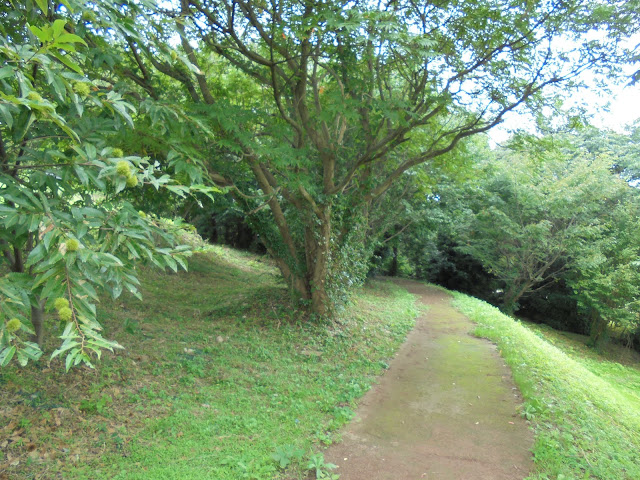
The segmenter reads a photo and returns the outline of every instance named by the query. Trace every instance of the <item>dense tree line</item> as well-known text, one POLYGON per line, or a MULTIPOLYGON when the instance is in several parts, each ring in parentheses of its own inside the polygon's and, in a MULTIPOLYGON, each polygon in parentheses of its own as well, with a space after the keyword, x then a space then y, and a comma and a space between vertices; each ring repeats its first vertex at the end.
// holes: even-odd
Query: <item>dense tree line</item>
POLYGON ((513 139, 509 147, 493 150, 476 146, 468 152, 474 159, 471 177, 438 184, 437 197, 416 197, 423 219, 409 228, 404 237, 398 240, 400 253, 406 257, 407 273, 485 298, 508 312, 517 312, 557 327, 591 334, 593 342, 598 342, 611 329, 629 342, 640 333, 640 320, 637 300, 640 293, 640 239, 637 220, 640 214, 640 196, 635 179, 640 150, 637 126, 627 136, 588 128, 571 135, 559 134, 538 138, 524 136, 513 139))

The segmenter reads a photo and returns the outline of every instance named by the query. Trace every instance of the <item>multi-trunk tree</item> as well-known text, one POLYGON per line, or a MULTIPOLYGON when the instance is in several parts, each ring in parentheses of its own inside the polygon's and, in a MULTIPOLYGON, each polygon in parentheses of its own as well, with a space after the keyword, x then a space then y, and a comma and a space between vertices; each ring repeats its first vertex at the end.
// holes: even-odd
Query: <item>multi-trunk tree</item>
POLYGON ((501 122, 507 113, 523 107, 544 105, 546 93, 556 93, 552 86, 569 87, 587 68, 607 72, 626 57, 621 39, 635 27, 633 6, 580 1, 560 2, 499 2, 485 1, 445 2, 249 1, 182 0, 147 15, 149 41, 162 36, 162 21, 173 20, 181 37, 166 42, 164 49, 150 48, 142 42, 132 43, 129 53, 142 84, 147 70, 161 71, 183 85, 193 116, 202 122, 200 146, 210 152, 209 176, 219 184, 229 187, 250 217, 289 285, 319 314, 329 313, 338 296, 337 286, 361 279, 370 243, 380 232, 370 230, 368 220, 379 198, 393 186, 403 182, 417 165, 442 161, 462 139, 488 130, 501 122), (191 70, 171 61, 173 47, 190 60, 191 70))

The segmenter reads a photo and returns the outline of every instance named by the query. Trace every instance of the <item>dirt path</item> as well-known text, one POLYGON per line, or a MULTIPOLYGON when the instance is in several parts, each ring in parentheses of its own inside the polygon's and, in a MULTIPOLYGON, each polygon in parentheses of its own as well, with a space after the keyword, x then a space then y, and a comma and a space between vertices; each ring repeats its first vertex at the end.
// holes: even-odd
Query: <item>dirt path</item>
POLYGON ((530 451, 533 442, 532 434, 525 423, 516 412, 516 405, 522 401, 512 382, 510 372, 491 343, 468 335, 474 325, 450 306, 451 297, 440 291, 415 282, 400 280, 398 284, 420 296, 420 301, 429 305, 429 310, 417 320, 416 326, 380 381, 363 399, 354 419, 343 432, 343 441, 329 448, 325 455, 326 460, 339 465, 340 480, 485 480, 523 480, 532 466, 530 451))

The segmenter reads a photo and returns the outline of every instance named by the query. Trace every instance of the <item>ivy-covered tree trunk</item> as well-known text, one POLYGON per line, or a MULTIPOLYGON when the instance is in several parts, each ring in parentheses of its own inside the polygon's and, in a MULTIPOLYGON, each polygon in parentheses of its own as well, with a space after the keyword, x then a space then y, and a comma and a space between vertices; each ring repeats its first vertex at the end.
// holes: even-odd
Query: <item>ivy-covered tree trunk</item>
POLYGON ((314 213, 317 217, 313 223, 305 227, 305 256, 309 290, 309 294, 311 301, 311 308, 314 313, 323 316, 329 313, 332 303, 327 288, 328 273, 330 260, 331 222, 331 210, 330 206, 317 207, 314 213))
POLYGON ((505 292, 503 299, 502 306, 502 310, 508 313, 514 313, 518 308, 518 303, 522 296, 532 287, 532 282, 525 282, 521 283, 513 283, 508 286, 505 292))

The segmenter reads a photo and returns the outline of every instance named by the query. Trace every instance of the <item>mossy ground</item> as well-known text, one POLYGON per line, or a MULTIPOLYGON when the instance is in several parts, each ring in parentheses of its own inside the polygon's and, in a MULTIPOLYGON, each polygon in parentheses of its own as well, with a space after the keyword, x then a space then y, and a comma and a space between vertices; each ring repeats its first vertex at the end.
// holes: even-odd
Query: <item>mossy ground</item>
POLYGON ((428 310, 419 317, 414 328, 381 381, 366 395, 356 413, 356 420, 345 428, 344 442, 330 447, 327 458, 338 465, 346 480, 420 479, 457 480, 461 479, 506 480, 522 479, 532 466, 531 457, 532 436, 524 421, 516 414, 520 399, 511 380, 510 372, 489 342, 469 335, 474 324, 450 306, 451 295, 417 282, 399 281, 401 285, 418 296, 420 302, 428 306, 428 310))
POLYGON ((496 342, 505 360, 513 369, 514 377, 525 399, 521 414, 529 420, 535 428, 536 438, 534 449, 535 470, 529 478, 533 480, 565 479, 636 480, 640 477, 640 370, 627 353, 598 352, 584 345, 586 338, 563 334, 552 329, 519 322, 502 314, 484 302, 456 293, 456 306, 478 324, 476 334, 496 342))
MULTIPOLYGON (((126 350, 105 356, 95 370, 80 368, 65 374, 59 361, 5 369, 0 374, 0 478, 77 479, 260 479, 303 477, 310 455, 335 440, 335 431, 351 417, 355 402, 385 368, 412 325, 416 314, 413 296, 386 282, 373 282, 356 292, 351 303, 332 324, 312 322, 293 307, 274 267, 266 259, 220 247, 211 247, 191 260, 189 273, 168 274, 150 270, 141 271, 144 303, 128 296, 114 301, 104 300, 99 309, 106 336, 120 342, 126 350), (279 449, 298 449, 303 454, 291 458, 286 474, 271 456, 279 449)), ((50 338, 50 351, 58 339, 50 338)))

